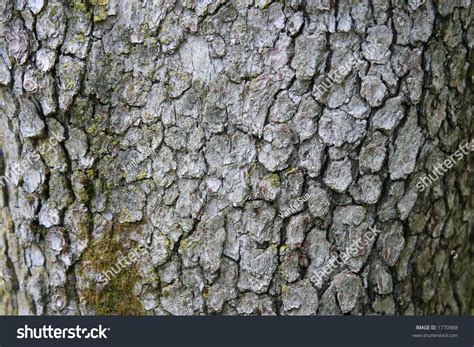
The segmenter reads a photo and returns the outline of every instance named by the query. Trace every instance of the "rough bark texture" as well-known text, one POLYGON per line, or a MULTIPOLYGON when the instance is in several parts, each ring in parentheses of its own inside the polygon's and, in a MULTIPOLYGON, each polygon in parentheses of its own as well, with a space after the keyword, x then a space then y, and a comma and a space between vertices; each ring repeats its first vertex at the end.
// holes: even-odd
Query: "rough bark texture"
POLYGON ((473 156, 467 156, 421 193, 416 182, 472 138, 473 7, 470 0, 371 0, 333 1, 327 0, 151 1, 93 0, 88 1, 4 0, 0 2, 0 171, 6 175, 16 164, 27 161, 28 165, 5 179, 0 198, 0 314, 148 314, 153 315, 246 314, 469 314, 473 295, 473 156), (373 225, 382 232, 318 285, 314 279, 318 269, 357 240, 373 225), (101 275, 138 246, 143 252, 105 285, 101 275), (361 59, 323 93, 318 89, 325 78, 355 57, 361 59), (59 145, 47 145, 55 137, 59 145))

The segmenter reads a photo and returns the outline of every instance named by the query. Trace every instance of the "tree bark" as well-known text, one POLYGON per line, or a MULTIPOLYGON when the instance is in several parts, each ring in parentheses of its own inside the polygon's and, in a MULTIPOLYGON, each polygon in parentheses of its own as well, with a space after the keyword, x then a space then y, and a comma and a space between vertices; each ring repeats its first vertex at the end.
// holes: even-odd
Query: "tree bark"
POLYGON ((472 314, 474 291, 472 114, 473 8, 470 0, 446 1, 289 0, 185 1, 162 0, 140 1, 105 0, 73 1, 16 0, 0 2, 0 173, 4 176, 0 199, 0 314, 238 315, 437 314, 472 314), (451 157, 449 168, 435 166, 451 157), (369 230, 377 230, 375 238, 367 236, 369 230))

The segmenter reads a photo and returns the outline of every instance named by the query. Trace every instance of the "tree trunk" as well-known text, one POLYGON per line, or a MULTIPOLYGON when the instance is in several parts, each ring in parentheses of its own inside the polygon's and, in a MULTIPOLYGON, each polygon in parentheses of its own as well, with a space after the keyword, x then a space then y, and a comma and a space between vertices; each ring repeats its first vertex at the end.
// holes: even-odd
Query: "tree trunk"
POLYGON ((4 175, 0 201, 0 314, 98 314, 196 315, 424 314, 469 314, 473 305, 473 165, 472 71, 474 35, 471 0, 347 1, 320 0, 150 1, 101 0, 71 1, 16 0, 0 3, 0 173, 4 175))

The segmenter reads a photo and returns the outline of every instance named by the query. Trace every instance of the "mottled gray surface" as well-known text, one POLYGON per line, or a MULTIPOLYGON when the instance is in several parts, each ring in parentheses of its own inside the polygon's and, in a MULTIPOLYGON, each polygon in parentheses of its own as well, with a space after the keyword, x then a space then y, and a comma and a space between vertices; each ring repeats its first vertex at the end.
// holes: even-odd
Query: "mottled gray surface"
POLYGON ((422 193, 416 187, 419 178, 473 137, 472 71, 474 36, 472 0, 432 1, 368 0, 340 1, 318 0, 151 1, 99 0, 82 1, 2 0, 0 6, 0 173, 25 162, 0 189, 0 314, 296 315, 383 314, 466 314, 472 311, 474 254, 473 158, 471 153, 422 193), (328 261, 362 239, 372 225, 381 231, 375 240, 365 243, 347 262, 317 284, 313 277, 328 261), (138 246, 144 251, 110 283, 103 285, 100 275, 138 246), (318 86, 339 71, 342 65, 351 66, 319 96, 318 86))

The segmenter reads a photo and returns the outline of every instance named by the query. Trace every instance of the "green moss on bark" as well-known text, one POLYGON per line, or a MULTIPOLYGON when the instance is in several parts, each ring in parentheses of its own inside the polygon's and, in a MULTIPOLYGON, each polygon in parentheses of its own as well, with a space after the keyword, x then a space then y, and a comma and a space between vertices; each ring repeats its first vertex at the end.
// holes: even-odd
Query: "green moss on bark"
MULTIPOLYGON (((94 309, 96 315, 140 315, 144 314, 143 306, 137 297, 133 292, 133 287, 140 279, 138 268, 136 262, 132 262, 132 264, 121 269, 115 276, 111 277, 107 284, 101 290, 90 282, 90 287, 82 293, 82 297, 89 306, 94 309)), ((96 273, 103 274, 108 270, 117 269, 121 258, 127 255, 129 252, 115 236, 127 227, 116 225, 106 236, 92 244, 84 254, 81 263, 81 273, 84 275, 91 270, 96 273)))

